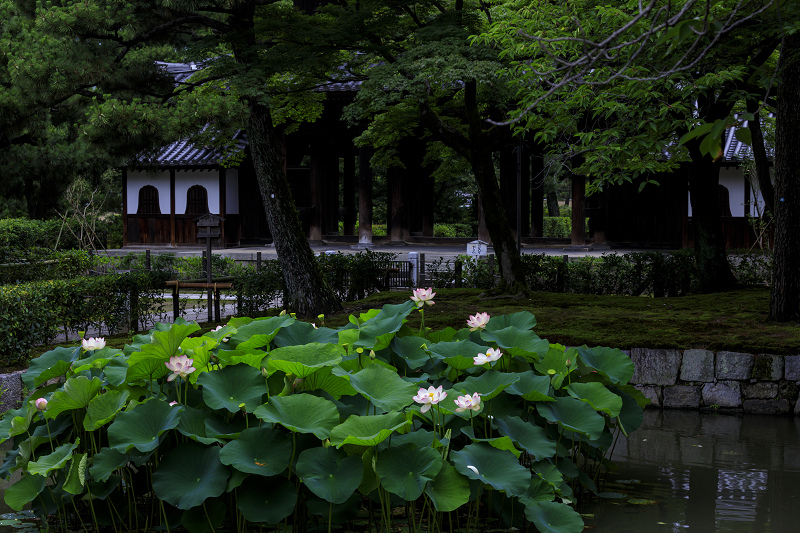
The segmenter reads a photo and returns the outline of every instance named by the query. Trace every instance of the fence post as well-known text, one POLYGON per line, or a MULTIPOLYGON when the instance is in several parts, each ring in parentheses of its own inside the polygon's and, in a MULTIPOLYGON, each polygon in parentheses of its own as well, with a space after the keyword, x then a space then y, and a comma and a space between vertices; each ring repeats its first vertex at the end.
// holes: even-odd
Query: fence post
POLYGON ((258 251, 256 255, 256 273, 260 273, 261 268, 262 256, 262 252, 258 251))
POLYGON ((94 274, 94 260, 95 258, 94 249, 90 249, 89 252, 89 276, 95 275, 94 274))
POLYGON ((130 328, 134 333, 139 331, 138 330, 138 287, 135 287, 130 290, 130 328))
POLYGON ((146 249, 145 254, 145 269, 148 271, 152 270, 151 269, 151 253, 150 249, 146 249))
POLYGON ((425 267, 425 253, 419 253, 418 276, 419 282, 418 280, 418 285, 422 285, 426 284, 427 280, 426 272, 425 267))
POLYGON ((462 288, 463 263, 462 259, 456 259, 454 266, 454 288, 462 288))
POLYGON ((409 252, 408 256, 408 260, 410 265, 410 282, 414 288, 420 285, 419 268, 419 252, 409 252))
POLYGON ((173 288, 173 323, 180 315, 179 290, 179 285, 180 281, 176 279, 175 285, 173 288))
POLYGON ((220 304, 220 289, 215 287, 215 301, 214 305, 215 317, 215 322, 218 323, 221 321, 220 304))

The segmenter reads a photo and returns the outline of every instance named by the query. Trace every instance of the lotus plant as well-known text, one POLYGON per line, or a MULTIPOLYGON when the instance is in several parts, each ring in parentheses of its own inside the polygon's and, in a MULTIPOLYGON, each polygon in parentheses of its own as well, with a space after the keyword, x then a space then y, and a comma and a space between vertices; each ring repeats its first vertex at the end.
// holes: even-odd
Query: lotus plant
POLYGON ((482 365, 489 364, 493 363, 501 358, 503 354, 499 349, 490 348, 484 353, 479 353, 477 356, 473 357, 474 363, 476 365, 482 365))
POLYGON ((164 363, 167 367, 167 368, 173 372, 167 379, 167 381, 171 381, 179 377, 184 379, 196 370, 196 368, 192 366, 194 361, 193 359, 189 358, 185 355, 183 355, 170 357, 170 361, 164 363))
POLYGON ((423 404, 420 410, 421 413, 426 413, 432 406, 437 404, 447 397, 447 393, 443 391, 443 386, 436 387, 430 386, 427 390, 424 388, 420 388, 417 395, 413 397, 413 400, 418 403, 423 404))
POLYGON ((470 329, 470 331, 474 331, 486 328, 490 319, 490 315, 486 312, 482 312, 475 315, 470 315, 469 319, 467 320, 467 324, 470 329))
POLYGON ((432 299, 435 294, 430 286, 428 289, 418 288, 414 289, 410 298, 415 304, 420 313, 420 336, 426 336, 426 332, 424 322, 424 305, 434 305, 435 303, 432 299))
POLYGON ((99 337, 95 338, 91 338, 82 340, 82 348, 86 351, 92 351, 101 349, 105 347, 106 343, 103 337, 99 337))

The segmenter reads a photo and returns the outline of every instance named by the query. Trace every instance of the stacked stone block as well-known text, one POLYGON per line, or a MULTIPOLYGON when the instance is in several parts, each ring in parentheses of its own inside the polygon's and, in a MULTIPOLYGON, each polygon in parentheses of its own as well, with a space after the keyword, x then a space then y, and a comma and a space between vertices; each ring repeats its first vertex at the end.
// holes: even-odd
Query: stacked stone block
POLYGON ((709 409, 738 412, 783 414, 794 413, 800 415, 800 402, 798 398, 798 386, 800 382, 800 355, 783 356, 768 354, 753 354, 723 351, 715 352, 703 349, 675 350, 637 348, 630 351, 630 356, 636 366, 632 382, 650 399, 652 407, 682 409, 709 409))

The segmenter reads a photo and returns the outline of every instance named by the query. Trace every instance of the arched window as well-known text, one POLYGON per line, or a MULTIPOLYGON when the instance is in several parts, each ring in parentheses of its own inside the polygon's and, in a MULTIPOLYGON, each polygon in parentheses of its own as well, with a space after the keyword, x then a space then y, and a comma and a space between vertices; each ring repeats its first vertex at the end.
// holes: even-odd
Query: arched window
POLYGON ((139 191, 137 214, 140 215, 154 215, 161 214, 158 189, 151 185, 144 185, 139 191))
POLYGON ((203 187, 199 185, 194 185, 188 189, 187 196, 187 204, 185 214, 192 214, 196 215, 210 213, 208 206, 208 197, 207 190, 203 187))

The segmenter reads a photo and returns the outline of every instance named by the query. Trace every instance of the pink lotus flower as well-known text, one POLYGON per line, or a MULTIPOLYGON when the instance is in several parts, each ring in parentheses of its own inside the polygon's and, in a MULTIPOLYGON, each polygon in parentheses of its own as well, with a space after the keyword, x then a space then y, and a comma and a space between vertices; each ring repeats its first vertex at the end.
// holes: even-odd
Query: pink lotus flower
POLYGON ((95 338, 91 338, 82 340, 82 346, 85 351, 92 351, 104 348, 106 345, 104 338, 100 337, 95 338))
POLYGON ((422 413, 427 412, 431 406, 437 404, 447 396, 447 393, 443 391, 442 385, 437 388, 430 386, 427 390, 424 388, 420 388, 417 395, 413 397, 414 401, 423 405, 420 411, 422 413))
POLYGON ((435 302, 431 300, 436 293, 432 291, 432 287, 426 288, 428 289, 418 288, 413 290, 413 295, 409 298, 416 302, 417 308, 421 308, 426 304, 434 306, 435 302))
POLYGON ((41 411, 45 411, 47 407, 48 401, 44 398, 38 398, 35 402, 35 406, 37 410, 41 411))
POLYGON ((463 396, 460 396, 454 401, 457 406, 456 412, 462 412, 468 410, 480 411, 481 405, 480 394, 476 392, 471 396, 467 395, 463 396))
POLYGON ((477 313, 475 316, 471 315, 467 321, 467 325, 470 327, 470 331, 475 331, 479 329, 484 329, 487 325, 491 316, 488 313, 484 312, 482 313, 477 313))
POLYGON ((502 352, 498 349, 489 348, 486 353, 481 353, 474 357, 474 365, 481 365, 494 362, 498 360, 502 357, 502 352))
POLYGON ((193 359, 189 358, 185 355, 177 356, 170 357, 170 361, 164 363, 173 373, 168 377, 168 381, 172 381, 177 377, 185 378, 197 369, 192 366, 193 362, 193 359))

